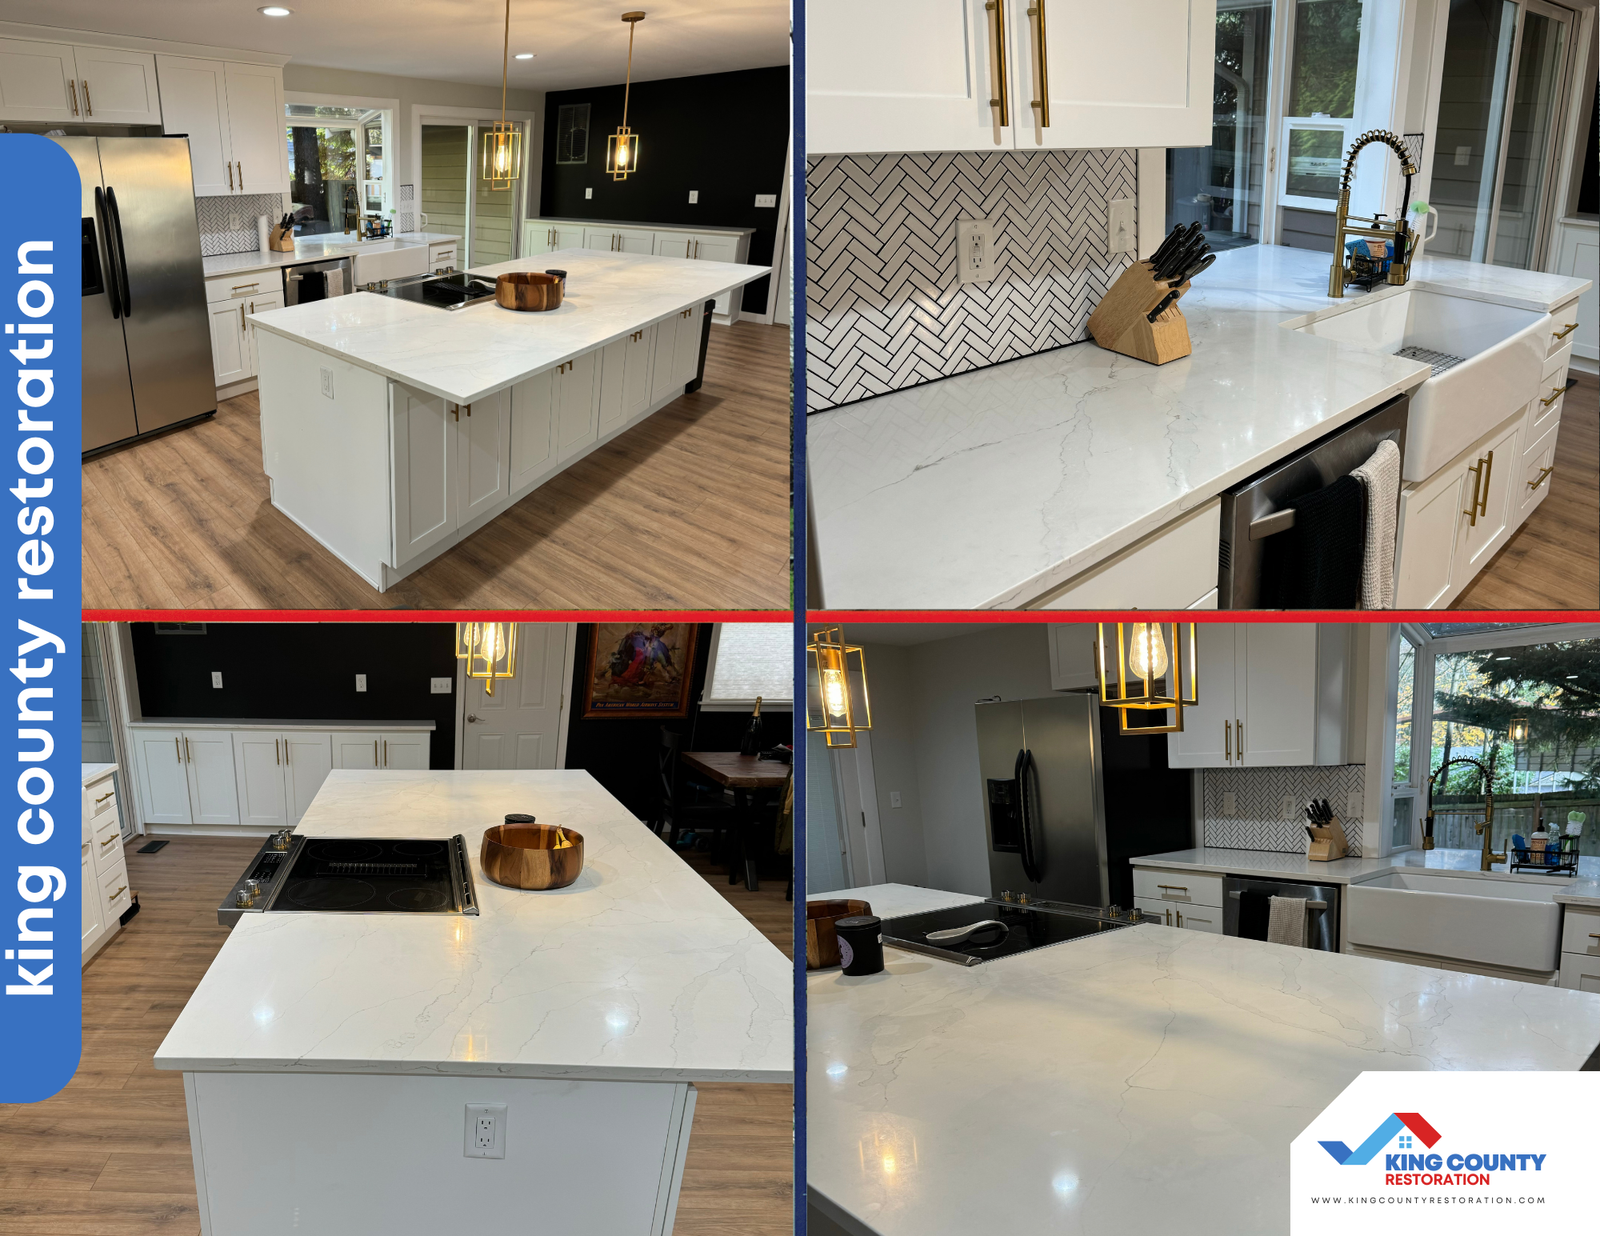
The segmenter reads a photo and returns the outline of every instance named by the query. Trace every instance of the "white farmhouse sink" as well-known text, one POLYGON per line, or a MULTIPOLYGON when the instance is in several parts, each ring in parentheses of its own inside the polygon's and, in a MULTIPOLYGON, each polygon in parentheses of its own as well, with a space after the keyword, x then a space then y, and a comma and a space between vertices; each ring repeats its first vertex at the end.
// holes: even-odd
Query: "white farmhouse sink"
POLYGON ((1548 314, 1419 289, 1408 288, 1396 295, 1364 300, 1295 328, 1302 332, 1392 354, 1404 348, 1419 348, 1463 359, 1424 381, 1411 399, 1403 474, 1406 481, 1424 481, 1471 443, 1526 405, 1537 389, 1546 352, 1548 314))
POLYGON ((1350 887, 1348 907, 1349 937, 1353 944, 1547 973, 1559 968, 1560 907, 1552 900, 1555 887, 1513 880, 1396 872, 1350 887))

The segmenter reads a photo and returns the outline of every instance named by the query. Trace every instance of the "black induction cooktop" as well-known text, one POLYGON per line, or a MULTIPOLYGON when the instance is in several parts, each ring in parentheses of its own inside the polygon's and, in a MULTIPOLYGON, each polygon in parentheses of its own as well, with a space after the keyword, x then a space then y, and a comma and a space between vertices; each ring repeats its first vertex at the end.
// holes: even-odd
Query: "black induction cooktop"
POLYGON ((386 281, 380 285, 364 285, 361 290, 367 290, 420 304, 452 310, 494 299, 497 280, 458 272, 448 274, 416 276, 386 281))
POLYGON ((386 839, 309 837, 305 841, 267 910, 271 912, 387 912, 452 914, 464 912, 461 882, 450 839, 386 839))
POLYGON ((1125 927, 1137 920, 1130 917, 1113 918, 1111 912, 1089 907, 1068 907, 1059 903, 1023 905, 992 899, 981 902, 887 919, 882 921, 881 932, 884 943, 968 965, 976 964, 1125 927))

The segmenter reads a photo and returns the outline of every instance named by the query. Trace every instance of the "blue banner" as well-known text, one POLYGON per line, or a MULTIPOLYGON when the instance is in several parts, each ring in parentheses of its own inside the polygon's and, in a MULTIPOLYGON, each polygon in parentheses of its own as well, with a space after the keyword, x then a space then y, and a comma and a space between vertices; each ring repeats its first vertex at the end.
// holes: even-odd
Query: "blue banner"
POLYGON ((0 623, 0 639, 15 644, 3 654, 17 691, 13 748, 10 814, 0 826, 0 992, 0 1103, 27 1103, 45 1099, 64 1087, 77 1069, 81 1047, 81 937, 85 873, 92 868, 82 846, 81 721, 81 388, 82 266, 81 184, 75 164, 62 147, 42 136, 0 134, 0 168, 10 191, 0 195, 0 339, 4 370, 0 388, 15 393, 13 520, 4 521, 9 543, 0 561, 17 567, 4 582, 6 616, 0 623))

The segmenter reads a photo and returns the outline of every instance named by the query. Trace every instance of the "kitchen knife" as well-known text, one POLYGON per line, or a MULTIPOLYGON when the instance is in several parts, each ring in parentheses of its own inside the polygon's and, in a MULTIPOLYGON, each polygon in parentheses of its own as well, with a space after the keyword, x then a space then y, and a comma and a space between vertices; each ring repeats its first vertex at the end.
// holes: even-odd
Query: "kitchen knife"
POLYGON ((1216 255, 1208 252, 1204 257, 1186 269, 1171 281, 1171 286, 1175 287, 1191 280, 1212 265, 1216 259, 1216 255))
POLYGON ((1171 233, 1167 235, 1154 253, 1146 261, 1157 266, 1179 241, 1185 230, 1182 224, 1175 226, 1171 233))
POLYGON ((1154 324, 1158 317, 1175 301, 1179 298, 1180 292, 1175 289, 1168 292, 1152 311, 1147 314, 1147 322, 1154 324))
POLYGON ((1170 266, 1173 261, 1189 247, 1200 234, 1200 224, 1197 222, 1179 230, 1163 244, 1157 255, 1152 256, 1156 267, 1155 274, 1160 278, 1160 271, 1170 266))
POLYGON ((1197 234, 1167 254, 1156 273, 1158 279, 1168 280, 1196 260, 1207 248, 1203 237, 1197 234))

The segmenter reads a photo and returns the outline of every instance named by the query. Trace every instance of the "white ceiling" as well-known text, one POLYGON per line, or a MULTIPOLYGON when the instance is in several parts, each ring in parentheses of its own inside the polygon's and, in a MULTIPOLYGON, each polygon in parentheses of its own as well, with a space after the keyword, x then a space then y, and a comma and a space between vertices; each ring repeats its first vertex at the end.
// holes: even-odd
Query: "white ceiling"
MULTIPOLYGON (((499 85, 505 16, 504 0, 286 0, 293 16, 273 19, 257 12, 265 0, 0 0, 0 19, 62 28, 284 54, 303 64, 473 84, 499 85)), ((789 4, 781 0, 643 0, 647 18, 638 25, 634 56, 634 80, 649 80, 788 64, 789 4)), ((510 62, 510 87, 543 91, 618 83, 623 79, 627 54, 627 27, 619 18, 629 3, 603 4, 588 0, 511 0, 511 52, 534 52, 535 60, 510 62)))

